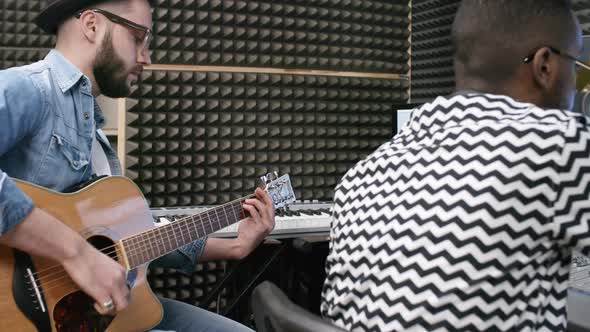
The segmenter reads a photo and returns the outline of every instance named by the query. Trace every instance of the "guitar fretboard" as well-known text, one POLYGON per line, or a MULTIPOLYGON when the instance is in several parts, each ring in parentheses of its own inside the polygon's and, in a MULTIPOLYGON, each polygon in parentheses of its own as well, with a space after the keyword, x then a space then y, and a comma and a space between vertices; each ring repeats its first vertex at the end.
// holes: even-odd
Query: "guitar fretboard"
POLYGON ((185 218, 164 226, 155 228, 122 240, 122 244, 125 250, 129 264, 130 269, 140 266, 194 241, 239 221, 245 217, 245 213, 241 205, 247 197, 240 199, 185 218))

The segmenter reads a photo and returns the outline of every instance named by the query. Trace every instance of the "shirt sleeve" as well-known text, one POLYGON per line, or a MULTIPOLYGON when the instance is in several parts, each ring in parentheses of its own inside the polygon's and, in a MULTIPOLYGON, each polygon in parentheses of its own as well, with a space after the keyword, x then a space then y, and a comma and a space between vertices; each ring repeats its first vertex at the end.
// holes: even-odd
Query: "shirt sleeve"
POLYGON ((556 201, 554 205, 554 219, 557 231, 557 240, 566 246, 578 251, 585 255, 590 254, 590 131, 588 125, 583 117, 573 119, 565 136, 565 140, 560 158, 557 163, 558 175, 558 182, 556 190, 556 201))
MULTIPOLYGON (((0 72, 0 158, 26 137, 34 133, 43 120, 46 110, 39 87, 25 74, 17 71, 5 70, 0 72)), ((0 235, 3 235, 24 219, 33 209, 33 201, 24 194, 8 174, 0 170, 0 235)))
POLYGON ((0 235, 3 235, 23 220, 34 208, 32 200, 21 191, 16 184, 16 183, 9 178, 6 173, 0 171, 0 235))
POLYGON ((206 237, 204 237, 195 241, 153 261, 151 265, 152 267, 171 268, 181 271, 187 274, 191 274, 193 271, 198 259, 202 254, 206 243, 206 237))

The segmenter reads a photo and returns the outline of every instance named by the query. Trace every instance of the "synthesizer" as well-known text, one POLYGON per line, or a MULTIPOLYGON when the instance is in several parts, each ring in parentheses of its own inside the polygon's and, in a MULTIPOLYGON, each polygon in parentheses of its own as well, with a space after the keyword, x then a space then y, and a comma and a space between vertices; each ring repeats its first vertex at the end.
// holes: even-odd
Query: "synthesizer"
MULTIPOLYGON (((276 210, 275 227, 273 231, 269 234, 269 238, 285 238, 307 236, 329 236, 332 202, 296 202, 287 208, 276 210)), ((179 208, 155 208, 151 210, 157 226, 164 225, 187 216, 206 211, 210 207, 181 207, 179 208)), ((210 237, 233 237, 237 236, 238 224, 233 224, 210 235, 210 237)))
POLYGON ((568 316, 568 331, 590 331, 590 318, 588 315, 588 308, 590 308, 590 260, 589 258, 578 253, 575 253, 572 262, 570 272, 567 304, 568 316))

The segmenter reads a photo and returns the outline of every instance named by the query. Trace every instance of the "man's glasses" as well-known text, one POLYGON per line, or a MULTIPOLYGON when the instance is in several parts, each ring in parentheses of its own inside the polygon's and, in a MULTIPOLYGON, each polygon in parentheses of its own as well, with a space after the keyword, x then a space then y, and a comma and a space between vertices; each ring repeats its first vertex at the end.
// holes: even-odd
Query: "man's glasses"
MULTIPOLYGON (((136 23, 117 15, 101 9, 88 9, 90 11, 104 15, 107 19, 114 23, 123 25, 131 29, 135 32, 134 35, 138 44, 142 47, 143 50, 148 50, 150 44, 153 37, 153 33, 151 29, 142 25, 136 23)), ((83 12, 79 12, 75 17, 79 19, 83 12)))
MULTIPOLYGON (((558 55, 560 55, 568 59, 573 61, 576 65, 578 69, 584 69, 590 71, 590 65, 567 53, 563 52, 556 48, 549 46, 545 46, 548 48, 554 53, 558 55)), ((533 60, 535 53, 540 49, 537 49, 532 53, 524 58, 523 62, 528 64, 529 63, 533 60)))

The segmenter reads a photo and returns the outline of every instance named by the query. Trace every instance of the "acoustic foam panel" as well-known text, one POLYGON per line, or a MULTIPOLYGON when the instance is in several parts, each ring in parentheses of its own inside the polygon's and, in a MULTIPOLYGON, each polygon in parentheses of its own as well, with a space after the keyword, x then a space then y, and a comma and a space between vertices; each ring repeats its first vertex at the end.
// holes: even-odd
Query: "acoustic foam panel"
POLYGON ((284 1, 279 3, 271 1, 199 0, 181 0, 177 1, 160 1, 154 11, 154 29, 156 37, 152 45, 152 59, 154 63, 208 65, 271 67, 403 73, 408 72, 409 48, 409 0, 394 4, 383 1, 339 1, 334 0, 310 1, 284 1))
POLYGON ((392 105, 407 102, 407 80, 401 80, 280 74, 208 72, 145 71, 132 97, 138 99, 138 103, 128 112, 126 174, 138 183, 153 207, 221 204, 249 193, 257 186, 257 178, 270 170, 291 174, 294 188, 299 199, 331 200, 334 186, 347 169, 392 136, 393 118, 392 105))

